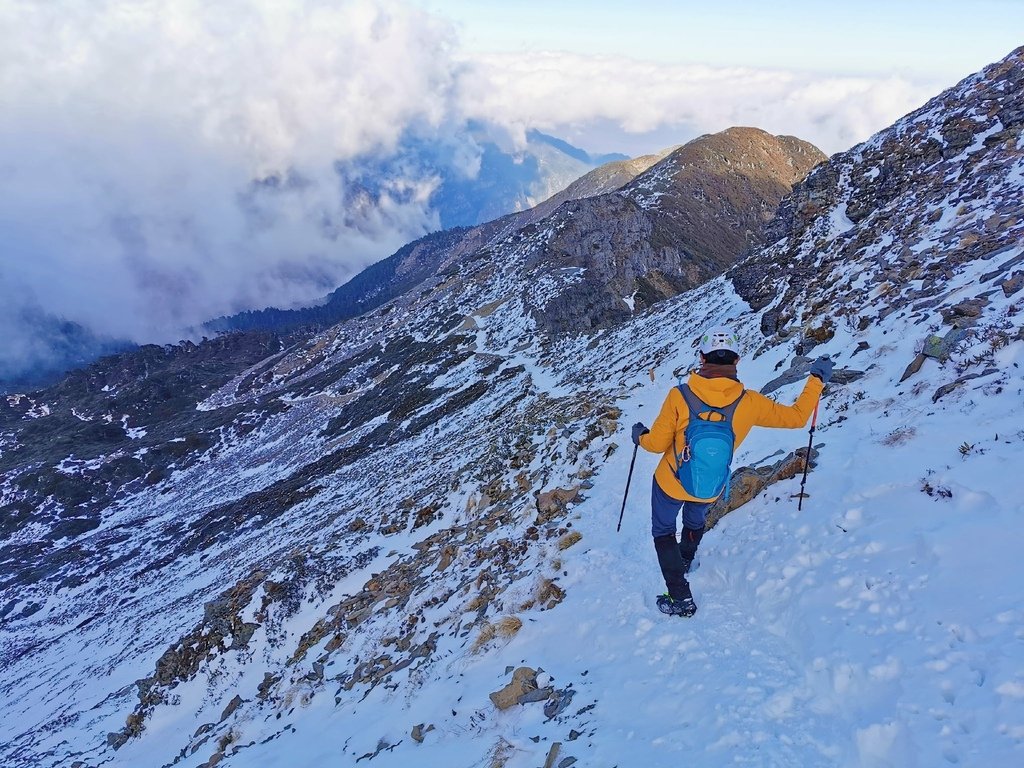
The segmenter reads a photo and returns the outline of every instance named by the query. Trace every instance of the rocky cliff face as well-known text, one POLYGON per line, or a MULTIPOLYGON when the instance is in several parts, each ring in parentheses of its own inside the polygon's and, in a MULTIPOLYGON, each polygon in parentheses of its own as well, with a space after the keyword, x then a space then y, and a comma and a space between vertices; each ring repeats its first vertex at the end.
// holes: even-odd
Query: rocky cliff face
MULTIPOLYGON (((689 341, 710 323, 735 323, 756 369, 778 373, 766 390, 789 386, 806 374, 811 347, 837 357, 839 371, 822 428, 839 431, 856 410, 884 413, 896 402, 872 395, 906 377, 905 407, 937 420, 973 405, 956 399, 972 386, 1009 413, 1019 406, 1020 376, 1000 351, 1023 339, 1019 269, 1022 174, 1018 52, 811 175, 769 229, 780 237, 704 287, 672 295, 726 266, 700 244, 753 242, 765 209, 728 202, 779 193, 773 179, 795 179, 815 158, 802 144, 743 130, 725 137, 742 156, 709 181, 692 169, 717 157, 707 142, 679 150, 617 193, 565 204, 541 223, 487 233, 477 246, 444 258, 421 283, 356 318, 309 335, 228 337, 200 350, 159 350, 96 370, 64 389, 8 398, 0 428, 0 491, 6 521, 2 542, 0 693, 13 706, 0 727, 4 763, 14 766, 257 765, 270 750, 323 739, 322 760, 450 761, 452 744, 513 736, 485 697, 463 701, 466 680, 489 666, 489 655, 516 633, 549 626, 582 569, 601 570, 605 561, 577 559, 594 508, 618 507, 620 474, 628 419, 690 363, 689 341), (933 177, 917 159, 920 144, 945 126, 951 114, 986 125, 929 157, 942 168, 933 177), (386 739, 378 712, 399 718, 422 701, 443 702, 430 712, 439 751, 422 716, 408 722, 411 739, 386 739), (863 158, 888 166, 885 192, 874 191, 878 177, 863 158), (57 527, 91 510, 81 530, 57 527), (713 210, 732 211, 721 225, 704 217, 713 210), (682 241, 684 220, 699 233, 682 241)), ((494 705, 545 702, 537 739, 594 739, 608 688, 583 671, 569 686, 520 666, 494 705)), ((756 458, 737 478, 752 493, 797 470, 791 458, 767 469, 756 458)), ((491 753, 473 746, 458 759, 468 763, 491 753)))
MULTIPOLYGON (((1024 49, 1018 49, 1007 58, 964 80, 867 142, 833 158, 813 171, 783 204, 765 236, 772 245, 729 273, 740 295, 756 308, 773 307, 764 315, 763 330, 770 337, 781 338, 803 330, 792 310, 792 297, 811 291, 818 293, 821 321, 832 325, 861 295, 864 284, 884 286, 888 313, 911 305, 917 313, 941 302, 944 284, 968 261, 991 260, 995 269, 1001 256, 1019 245, 1024 234, 1024 220, 1020 213, 1021 128, 1024 123, 1024 49), (865 264, 866 273, 849 274, 838 285, 825 282, 838 266, 855 262, 865 264)), ((1021 265, 1022 259, 1015 256, 1003 269, 1021 265)), ((866 316, 856 323, 872 322, 866 316)))
POLYGON ((575 287, 562 292, 538 313, 538 321, 552 332, 599 329, 622 321, 632 312, 696 286, 735 263, 744 250, 761 241, 763 229, 790 188, 825 157, 814 146, 790 137, 775 137, 757 129, 735 128, 688 143, 637 177, 617 193, 565 203, 542 225, 550 235, 533 260, 549 264, 552 269, 583 269, 583 277, 575 287))

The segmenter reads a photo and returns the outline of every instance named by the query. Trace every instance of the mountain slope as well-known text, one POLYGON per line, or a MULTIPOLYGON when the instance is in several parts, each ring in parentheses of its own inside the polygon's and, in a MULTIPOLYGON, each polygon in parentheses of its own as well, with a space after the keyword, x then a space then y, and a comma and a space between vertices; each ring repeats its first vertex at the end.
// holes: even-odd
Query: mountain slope
MULTIPOLYGON (((559 215, 466 257, 417 291, 276 353, 202 398, 195 419, 233 414, 190 459, 147 488, 123 488, 95 529, 73 539, 47 541, 32 524, 6 534, 2 660, 4 762, 11 765, 280 766, 332 764, 529 766, 573 758, 590 765, 1015 765, 1024 750, 1024 685, 1017 661, 1024 616, 1015 586, 1021 579, 1021 503, 1005 481, 1019 464, 1024 326, 1020 272, 1024 154, 1021 150, 1023 48, 812 175, 772 226, 781 236, 730 272, 589 336, 544 333, 552 301, 578 289, 590 268, 543 260, 573 223, 559 215), (732 322, 747 352, 741 369, 747 383, 792 399, 813 354, 833 354, 840 370, 824 401, 804 511, 793 510, 794 476, 762 491, 706 535, 693 583, 701 609, 689 623, 657 614, 652 597, 661 587, 645 521, 652 456, 638 459, 622 534, 613 533, 629 465, 627 425, 653 418, 668 386, 692 363, 692 340, 709 324, 732 322), (850 217, 850 204, 872 194, 876 145, 889 157, 908 157, 952 115, 971 115, 971 142, 949 142, 929 165, 906 161, 890 167, 883 196, 850 217), (536 670, 537 698, 499 711, 489 698, 526 664, 536 670), (909 248, 921 270, 899 283, 900 260, 909 248)), ((806 433, 760 431, 743 444, 736 463, 768 468, 779 450, 806 445, 806 433)), ((84 463, 60 462, 68 477, 98 475, 115 457, 100 453, 84 463)), ((661 210, 679 211, 668 182, 634 193, 661 210)), ((21 504, 23 467, 3 474, 4 505, 21 504)), ((637 201, 625 192, 602 204, 629 217, 637 201)), ((51 404, 40 399, 22 413, 42 417, 51 404)))
POLYGON ((813 146, 791 137, 774 137, 755 129, 730 129, 720 134, 701 137, 677 150, 630 160, 616 160, 601 166, 537 206, 472 228, 460 228, 434 233, 409 244, 334 291, 321 306, 295 310, 266 309, 214 320, 206 326, 212 331, 260 330, 280 332, 303 328, 323 328, 364 313, 417 286, 459 262, 488 255, 504 247, 501 243, 535 225, 560 234, 544 241, 535 258, 557 264, 557 268, 584 268, 602 276, 598 282, 588 280, 583 287, 592 306, 581 327, 560 317, 578 312, 578 300, 569 297, 569 307, 554 307, 549 314, 553 330, 601 327, 628 317, 632 305, 647 306, 730 266, 758 237, 781 198, 824 156, 813 146), (617 196, 612 193, 640 177, 638 190, 617 196), (668 206, 651 202, 665 195, 668 206), (580 242, 586 242, 586 252, 580 252, 580 242))
POLYGON ((628 318, 632 312, 696 286, 734 264, 744 250, 761 241, 762 232, 782 198, 794 184, 825 157, 811 145, 791 137, 775 137, 757 129, 732 128, 717 134, 700 137, 679 148, 630 182, 619 192, 568 202, 539 225, 543 243, 531 257, 530 265, 545 264, 551 274, 559 270, 582 270, 580 279, 559 293, 537 313, 537 321, 550 332, 604 328, 628 318))
MULTIPOLYGON (((519 148, 496 136, 492 126, 470 125, 467 134, 452 142, 406 134, 392 152, 334 166, 336 184, 344 189, 345 215, 336 220, 321 212, 306 211, 315 231, 304 234, 323 238, 322 247, 328 253, 340 247, 339 231, 363 231, 368 242, 395 242, 384 232, 388 209, 408 202, 395 190, 420 185, 424 191, 422 221, 434 218, 447 233, 434 233, 402 249, 391 259, 403 260, 414 245, 425 251, 450 240, 454 233, 533 206, 604 163, 625 159, 623 155, 592 155, 561 140, 531 129, 519 148)), ((0 392, 22 391, 26 388, 49 386, 66 372, 87 365, 103 356, 137 347, 129 338, 98 337, 96 331, 60 316, 67 308, 44 308, 4 294, 0 315, 0 333, 7 341, 0 349, 0 392)), ((326 298, 326 304, 294 312, 277 310, 247 311, 233 317, 221 317, 205 326, 211 332, 241 330, 286 331, 305 326, 327 327, 384 302, 412 286, 408 275, 395 275, 386 264, 375 264, 326 298), (374 289, 383 283, 390 290, 383 299, 374 289)), ((294 170, 252 180, 238 198, 246 220, 258 229, 272 226, 286 197, 314 183, 294 170)), ((273 256, 305 263, 303 252, 273 256)), ((337 266, 322 264, 313 271, 337 274, 337 266)), ((195 327, 179 327, 180 337, 194 337, 195 327)), ((392 222, 391 227, 415 227, 411 222, 392 222)), ((278 276, 286 282, 313 278, 278 276)), ((292 286, 291 295, 308 293, 308 284, 305 291, 292 286)), ((260 292, 245 291, 247 302, 260 292)), ((272 302, 275 293, 259 294, 272 302)), ((250 267, 236 263, 233 271, 250 267)), ((164 296, 171 304, 179 300, 164 296)))
POLYGON ((679 147, 673 147, 660 153, 609 162, 582 176, 564 189, 530 209, 529 214, 531 223, 547 216, 565 202, 601 195, 616 191, 635 179, 639 175, 679 147))

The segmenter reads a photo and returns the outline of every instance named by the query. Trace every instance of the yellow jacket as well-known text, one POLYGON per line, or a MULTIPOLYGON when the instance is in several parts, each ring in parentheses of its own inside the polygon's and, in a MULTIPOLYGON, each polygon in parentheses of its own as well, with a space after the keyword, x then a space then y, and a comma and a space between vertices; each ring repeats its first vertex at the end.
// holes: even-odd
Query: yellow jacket
MULTIPOLYGON (((682 501, 702 501, 686 493, 676 477, 677 463, 675 451, 682 452, 685 444, 684 433, 689 421, 689 412, 684 399, 678 388, 673 386, 666 398, 659 414, 648 432, 640 437, 640 446, 653 453, 664 453, 654 475, 661 489, 671 498, 682 501)), ((752 427, 799 428, 807 423, 824 386, 817 377, 810 376, 793 406, 780 405, 756 391, 748 390, 734 412, 732 424, 735 436, 734 447, 738 447, 746 437, 752 427)), ((693 372, 687 381, 691 391, 709 406, 720 407, 728 405, 737 399, 744 388, 740 382, 729 378, 705 378, 693 372)))

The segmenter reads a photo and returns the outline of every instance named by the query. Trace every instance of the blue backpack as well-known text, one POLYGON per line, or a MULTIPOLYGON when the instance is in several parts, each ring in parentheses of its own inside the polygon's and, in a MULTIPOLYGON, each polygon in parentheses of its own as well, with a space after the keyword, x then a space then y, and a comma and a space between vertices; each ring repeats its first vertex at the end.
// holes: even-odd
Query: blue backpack
POLYGON ((677 465, 677 477, 686 493, 703 501, 714 501, 729 485, 735 438, 732 421, 735 410, 745 394, 745 390, 733 403, 720 408, 709 406, 694 394, 687 384, 680 384, 678 388, 686 402, 689 412, 689 421, 684 433, 685 443, 682 453, 677 452, 673 444, 677 465), (715 413, 720 417, 713 421, 708 419, 715 413))

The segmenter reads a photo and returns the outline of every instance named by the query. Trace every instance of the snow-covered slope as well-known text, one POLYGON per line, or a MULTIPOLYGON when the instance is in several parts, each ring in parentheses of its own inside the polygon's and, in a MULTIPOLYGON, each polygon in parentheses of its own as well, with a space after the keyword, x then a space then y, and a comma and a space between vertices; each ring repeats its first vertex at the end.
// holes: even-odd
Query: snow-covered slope
MULTIPOLYGON (((0 680, 4 764, 92 766, 538 765, 851 766, 1018 765, 1024 756, 1022 501, 1012 482, 1024 454, 1024 294, 1022 89, 1024 48, 852 152, 834 159, 799 187, 777 224, 775 244, 732 272, 591 336, 546 336, 535 318, 583 275, 535 260, 557 225, 526 230, 439 275, 432 284, 270 358, 205 399, 198 414, 237 413, 201 459, 117 497, 96 529, 37 555, 27 528, 8 535, 20 581, 4 590, 0 680), (656 456, 638 457, 621 533, 614 532, 630 463, 629 424, 653 419, 669 386, 693 363, 693 339, 711 323, 735 324, 745 347, 741 377, 786 401, 795 396, 811 356, 831 354, 840 368, 822 403, 808 500, 796 511, 797 478, 777 482, 725 517, 705 537, 692 583, 700 610, 691 621, 664 617, 653 606, 660 581, 648 526, 649 483, 656 456), (913 149, 953 115, 972 114, 969 142, 947 142, 934 156, 913 149), (539 692, 501 711, 489 698, 526 665, 539 692), (872 174, 874 152, 893 158, 907 157, 872 174)), ((807 442, 806 431, 754 431, 737 455, 737 465, 765 466, 807 442)), ((19 474, 4 477, 4 503, 16 510, 19 474)))

